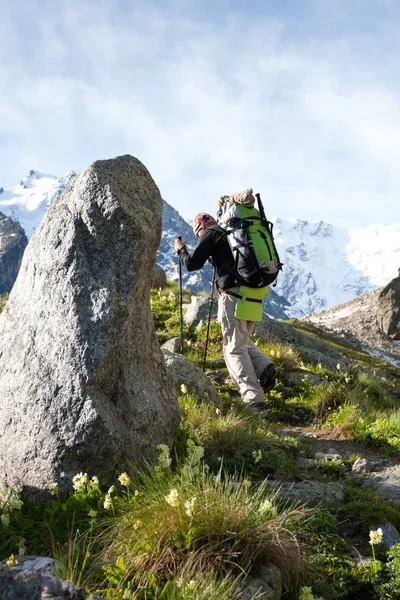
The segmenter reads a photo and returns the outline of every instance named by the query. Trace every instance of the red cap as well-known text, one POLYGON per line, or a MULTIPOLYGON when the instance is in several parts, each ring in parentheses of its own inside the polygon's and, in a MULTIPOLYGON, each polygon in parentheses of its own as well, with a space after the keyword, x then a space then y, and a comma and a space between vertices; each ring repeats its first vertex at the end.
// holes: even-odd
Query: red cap
POLYGON ((193 225, 193 229, 194 233, 198 238, 200 231, 201 231, 206 229, 208 225, 215 223, 216 223, 215 219, 210 215, 206 213, 200 213, 194 218, 193 225))

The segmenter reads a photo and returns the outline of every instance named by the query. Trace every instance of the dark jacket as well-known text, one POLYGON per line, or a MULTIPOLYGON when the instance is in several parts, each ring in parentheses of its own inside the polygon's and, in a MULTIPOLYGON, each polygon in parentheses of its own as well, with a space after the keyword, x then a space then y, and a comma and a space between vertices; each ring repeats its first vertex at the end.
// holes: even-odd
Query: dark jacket
POLYGON ((179 259, 181 263, 188 271, 192 271, 201 269, 210 257, 218 275, 218 287, 222 289, 227 289, 237 285, 237 278, 235 273, 233 256, 228 242, 226 238, 225 231, 217 225, 213 225, 201 233, 196 246, 190 254, 185 246, 179 251, 179 259))

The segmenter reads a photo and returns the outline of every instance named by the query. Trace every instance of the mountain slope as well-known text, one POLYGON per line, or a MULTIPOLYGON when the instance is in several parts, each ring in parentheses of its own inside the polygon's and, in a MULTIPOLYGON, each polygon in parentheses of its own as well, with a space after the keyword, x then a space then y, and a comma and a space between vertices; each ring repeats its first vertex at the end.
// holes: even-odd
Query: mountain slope
MULTIPOLYGON (((362 294, 384 285, 394 277, 400 264, 400 223, 389 225, 375 225, 360 229, 338 228, 324 222, 312 223, 297 219, 285 220, 278 218, 270 218, 274 223, 274 231, 276 242, 284 268, 278 279, 277 286, 272 288, 265 305, 266 313, 277 318, 296 318, 346 302, 362 294)), ((52 200, 63 191, 73 172, 59 178, 32 170, 21 183, 10 190, 0 194, 0 211, 19 222, 30 238, 52 200)), ((173 247, 174 239, 180 235, 188 244, 189 249, 194 247, 196 240, 191 227, 169 203, 163 201, 163 233, 156 261, 166 272, 169 279, 178 280, 178 262, 173 247)), ((182 275, 184 285, 192 290, 209 292, 213 268, 207 264, 201 272, 189 273, 183 270, 182 275)))

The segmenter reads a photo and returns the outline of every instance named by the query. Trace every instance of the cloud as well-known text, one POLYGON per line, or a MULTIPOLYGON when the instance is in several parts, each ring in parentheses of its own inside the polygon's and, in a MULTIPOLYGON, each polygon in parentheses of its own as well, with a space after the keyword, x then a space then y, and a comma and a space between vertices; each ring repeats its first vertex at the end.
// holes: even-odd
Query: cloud
POLYGON ((263 193, 269 213, 354 226, 399 220, 395 205, 400 185, 396 161, 399 148, 400 108, 397 99, 397 69, 394 59, 384 60, 387 46, 399 49, 396 32, 389 18, 390 2, 382 2, 379 11, 363 10, 362 31, 353 31, 354 16, 350 4, 327 11, 326 3, 304 2, 305 11, 273 13, 255 2, 247 15, 233 2, 224 2, 225 10, 204 2, 201 14, 196 3, 168 2, 164 4, 61 0, 56 4, 38 1, 24 4, 23 16, 12 6, 2 8, 5 35, 0 43, 0 51, 11 59, 1 63, 0 76, 7 93, 0 99, 0 157, 2 187, 14 185, 31 167, 58 175, 72 168, 78 171, 94 160, 131 152, 149 168, 165 199, 188 218, 202 209, 213 213, 218 196, 251 186, 263 193))

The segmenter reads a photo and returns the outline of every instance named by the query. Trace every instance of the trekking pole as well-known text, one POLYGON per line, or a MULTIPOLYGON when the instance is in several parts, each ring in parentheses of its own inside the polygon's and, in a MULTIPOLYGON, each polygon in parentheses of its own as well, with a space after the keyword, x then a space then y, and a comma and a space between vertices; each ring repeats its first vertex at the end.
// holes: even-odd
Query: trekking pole
MULTIPOLYGON (((183 310, 182 306, 183 302, 182 285, 182 267, 179 256, 178 255, 179 271, 179 293, 180 315, 180 343, 181 353, 183 354, 184 350, 183 333, 183 310)), ((181 241, 183 236, 179 236, 178 235, 177 240, 181 241)))
POLYGON ((215 266, 214 266, 212 278, 212 285, 211 289, 209 305, 208 322, 207 329, 206 342, 204 355, 203 368, 203 372, 205 371, 207 354, 209 335, 210 324, 212 307, 213 297, 214 288, 215 272, 215 266))

